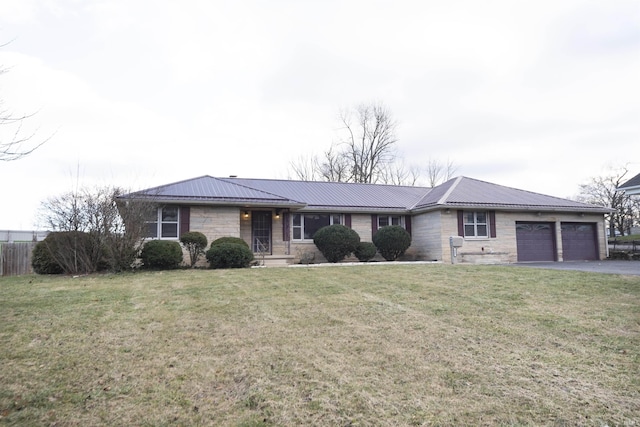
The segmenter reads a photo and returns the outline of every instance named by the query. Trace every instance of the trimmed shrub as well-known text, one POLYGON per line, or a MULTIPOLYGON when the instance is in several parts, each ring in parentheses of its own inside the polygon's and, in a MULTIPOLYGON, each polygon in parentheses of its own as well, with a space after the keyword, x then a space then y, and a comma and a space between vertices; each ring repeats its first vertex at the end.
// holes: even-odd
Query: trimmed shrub
POLYGON ((37 244, 33 251, 32 266, 37 274, 86 274, 107 269, 108 265, 104 262, 104 250, 91 234, 78 231, 50 232, 45 239, 37 244))
POLYGON ((178 269, 183 259, 183 254, 181 246, 177 241, 157 240, 152 240, 145 243, 141 252, 141 257, 143 268, 150 269, 156 269, 160 270, 169 269, 178 269))
POLYGON ((411 244, 411 236, 403 227, 396 225, 381 227, 373 237, 373 242, 376 247, 385 260, 389 261, 393 261, 404 254, 411 244))
POLYGON ((229 237, 221 237, 215 240, 211 243, 211 247, 212 246, 225 243, 239 244, 245 246, 249 249, 249 245, 241 238, 237 237, 233 237, 227 236, 229 237))
POLYGON ((204 254, 208 242, 206 237, 203 233, 195 231, 197 232, 188 232, 183 234, 180 238, 180 242, 184 245, 187 250, 189 254, 190 260, 190 266, 193 268, 197 262, 200 256, 204 254))
POLYGON ((36 274, 61 274, 64 272, 62 268, 53 257, 50 251, 49 245, 43 241, 36 244, 32 252, 32 257, 31 264, 33 269, 36 274))
POLYGON ((360 262, 366 262, 372 259, 377 253, 377 249, 375 245, 371 242, 360 242, 357 246, 354 254, 360 262))
POLYGON ((314 235, 314 243, 326 259, 330 262, 335 263, 340 261, 355 251, 360 241, 359 235, 353 230, 343 225, 336 224, 320 228, 314 235))
POLYGON ((236 268, 245 268, 249 267, 254 258, 253 254, 246 243, 245 244, 233 243, 223 243, 213 244, 206 253, 206 258, 209 262, 209 266, 213 269, 236 268))

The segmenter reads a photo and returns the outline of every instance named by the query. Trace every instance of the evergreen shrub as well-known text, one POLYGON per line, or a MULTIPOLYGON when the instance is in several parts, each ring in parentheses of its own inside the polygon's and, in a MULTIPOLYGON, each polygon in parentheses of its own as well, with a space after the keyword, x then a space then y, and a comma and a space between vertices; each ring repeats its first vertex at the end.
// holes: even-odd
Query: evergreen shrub
POLYGON ((375 245, 371 242, 360 242, 357 246, 354 254, 360 262, 366 262, 372 259, 377 253, 377 249, 375 245))
POLYGON ((181 246, 177 241, 157 240, 152 240, 145 243, 141 252, 142 267, 146 269, 155 269, 159 270, 172 269, 178 269, 183 260, 183 254, 181 246))
POLYGON ((244 240, 244 244, 236 243, 222 243, 212 244, 210 248, 206 253, 206 259, 208 260, 210 268, 214 269, 235 268, 248 268, 255 257, 244 240))
POLYGON ((328 261, 334 263, 341 261, 355 251, 360 241, 359 235, 352 229, 343 225, 337 224, 321 227, 313 236, 314 243, 319 250, 328 261))
POLYGON ((225 236, 226 237, 221 237, 215 240, 211 243, 211 246, 226 243, 240 244, 249 248, 249 245, 241 238, 237 237, 225 236))
POLYGON ((60 274, 64 273, 64 270, 51 254, 49 244, 42 241, 36 244, 32 252, 31 266, 36 274, 60 274))
POLYGON ((187 232, 181 235, 180 242, 184 245, 187 250, 189 254, 190 260, 190 266, 194 267, 198 260, 201 255, 205 253, 205 249, 208 242, 206 236, 200 232, 194 231, 192 232, 187 232))
POLYGON ((381 227, 373 237, 373 242, 376 247, 385 260, 389 261, 393 261, 404 254, 411 244, 411 236, 403 227, 396 225, 381 227))

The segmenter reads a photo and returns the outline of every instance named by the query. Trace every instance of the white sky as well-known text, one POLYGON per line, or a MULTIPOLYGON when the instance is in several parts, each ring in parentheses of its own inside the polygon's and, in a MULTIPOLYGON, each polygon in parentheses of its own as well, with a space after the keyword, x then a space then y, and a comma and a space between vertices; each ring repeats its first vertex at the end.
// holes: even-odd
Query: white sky
MULTIPOLYGON (((398 147, 407 164, 425 165, 429 159, 452 160, 459 167, 456 174, 561 197, 575 196, 581 183, 606 172, 607 167, 628 164, 634 176, 640 169, 640 0, 490 0, 486 1, 274 0, 215 1, 207 0, 0 0, 0 64, 10 70, 0 76, 0 99, 15 115, 37 113, 23 124, 24 135, 37 129, 34 141, 52 138, 32 155, 17 161, 0 163, 0 229, 37 229, 35 212, 43 199, 71 190, 77 184, 90 186, 112 184, 135 190, 205 175, 289 179, 291 160, 327 149, 335 141, 339 109, 376 101, 384 102, 398 121, 398 147)), ((5 126, 0 135, 5 141, 11 130, 5 126)))

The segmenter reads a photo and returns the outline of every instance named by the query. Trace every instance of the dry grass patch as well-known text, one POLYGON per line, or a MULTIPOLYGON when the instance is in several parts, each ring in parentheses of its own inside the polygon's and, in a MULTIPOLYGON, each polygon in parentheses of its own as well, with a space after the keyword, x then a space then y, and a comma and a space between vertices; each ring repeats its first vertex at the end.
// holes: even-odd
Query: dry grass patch
POLYGON ((640 425, 640 278, 634 277, 507 267, 427 265, 320 268, 179 271, 79 278, 28 276, 0 279, 0 362, 0 424, 80 426, 90 425, 217 425, 240 426, 285 425, 595 425, 640 425))

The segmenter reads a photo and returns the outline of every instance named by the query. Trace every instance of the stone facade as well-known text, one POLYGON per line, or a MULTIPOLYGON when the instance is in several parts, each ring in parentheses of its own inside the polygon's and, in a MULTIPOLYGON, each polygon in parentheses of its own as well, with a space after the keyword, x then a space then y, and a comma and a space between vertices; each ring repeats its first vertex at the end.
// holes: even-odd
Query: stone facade
MULTIPOLYGON (((496 211, 496 238, 465 238, 463 246, 457 250, 458 262, 481 264, 512 263, 517 261, 516 222, 550 222, 555 224, 556 248, 557 252, 556 257, 559 262, 563 260, 562 252, 561 223, 567 222, 597 223, 597 228, 599 259, 607 258, 607 246, 605 238, 603 216, 598 214, 584 215, 565 213, 508 212, 496 211)), ((451 263, 451 256, 449 236, 458 236, 457 223, 457 216, 455 211, 451 209, 450 214, 442 213, 441 242, 442 262, 451 263)))
MULTIPOLYGON (((509 263, 517 262, 516 221, 545 222, 555 223, 557 256, 558 262, 563 260, 562 251, 561 226, 563 222, 597 223, 599 258, 603 259, 607 257, 607 246, 605 238, 603 215, 599 214, 588 214, 582 215, 567 213, 510 212, 496 211, 496 238, 465 238, 462 247, 457 250, 455 262, 480 264, 509 263)), ((444 209, 413 215, 412 220, 412 244, 402 260, 429 260, 451 263, 452 259, 449 238, 458 235, 457 210, 444 209)), ((210 242, 222 236, 239 236, 251 246, 251 211, 235 207, 219 207, 191 206, 190 231, 201 231, 210 242)), ((308 262, 318 263, 326 261, 312 241, 284 241, 283 216, 276 216, 276 211, 272 209, 272 244, 270 256, 286 258, 289 263, 308 262)), ((362 241, 372 241, 371 214, 351 214, 351 226, 359 235, 362 241)), ((383 260, 378 254, 374 260, 383 260)), ((346 261, 358 261, 353 257, 346 261)))

